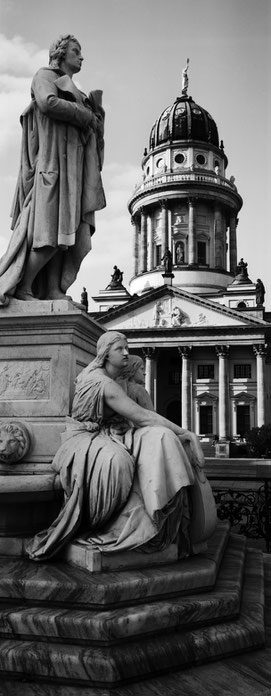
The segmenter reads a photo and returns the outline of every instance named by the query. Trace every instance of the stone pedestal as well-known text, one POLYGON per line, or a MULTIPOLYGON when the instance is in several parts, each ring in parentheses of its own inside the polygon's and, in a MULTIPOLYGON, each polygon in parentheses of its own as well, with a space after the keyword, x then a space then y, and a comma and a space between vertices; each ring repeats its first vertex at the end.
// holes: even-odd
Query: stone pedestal
POLYGON ((74 381, 79 372, 95 357, 97 339, 103 332, 102 328, 87 315, 83 307, 69 300, 26 302, 12 299, 8 307, 0 308, 0 407, 2 431, 7 438, 6 426, 20 424, 28 431, 30 443, 26 453, 19 461, 0 452, 0 553, 4 553, 8 545, 3 538, 12 540, 30 535, 50 524, 62 502, 62 493, 58 478, 52 473, 51 462, 61 442, 61 434, 65 428, 65 418, 69 415, 73 396, 74 381))
POLYGON ((221 459, 227 458, 228 459, 230 455, 230 442, 225 440, 225 441, 215 443, 215 456, 221 459))

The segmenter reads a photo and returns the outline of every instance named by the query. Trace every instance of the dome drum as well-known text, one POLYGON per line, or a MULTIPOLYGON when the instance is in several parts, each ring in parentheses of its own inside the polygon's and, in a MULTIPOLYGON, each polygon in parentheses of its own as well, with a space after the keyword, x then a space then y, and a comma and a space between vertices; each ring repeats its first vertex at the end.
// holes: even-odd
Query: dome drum
POLYGON ((164 172, 169 172, 182 171, 186 172, 200 170, 209 171, 218 175, 225 176, 225 171, 227 164, 227 159, 223 152, 217 148, 213 148, 206 144, 204 145, 198 141, 192 144, 187 142, 176 142, 156 149, 145 157, 142 162, 143 177, 144 181, 149 178, 160 174, 164 172))

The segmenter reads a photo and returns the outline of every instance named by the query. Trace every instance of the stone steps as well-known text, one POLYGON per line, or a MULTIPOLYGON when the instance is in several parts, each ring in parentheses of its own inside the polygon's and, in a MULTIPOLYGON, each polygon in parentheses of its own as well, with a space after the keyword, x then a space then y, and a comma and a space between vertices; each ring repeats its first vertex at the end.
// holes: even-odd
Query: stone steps
MULTIPOLYGON (((264 557, 260 550, 246 548, 246 538, 229 533, 229 524, 220 522, 205 554, 167 566, 114 573, 89 573, 62 563, 37 564, 23 559, 5 559, 0 572, 0 668, 1 678, 8 676, 17 679, 33 679, 37 682, 48 682, 89 686, 104 688, 161 674, 263 646, 265 639, 264 614, 264 557)), ((271 567, 266 564, 266 573, 271 567)))
MULTIPOLYGON (((90 644, 110 644, 124 640, 132 640, 136 635, 156 634, 182 627, 208 624, 238 616, 241 599, 242 584, 245 561, 245 539, 231 534, 218 574, 216 584, 211 596, 208 592, 151 601, 141 604, 129 606, 117 606, 113 609, 97 610, 92 607, 88 608, 29 606, 22 605, 16 606, 12 602, 0 604, 0 637, 10 636, 25 639, 35 636, 36 640, 46 639, 76 643, 86 641, 90 644)), ((262 566, 261 554, 259 554, 258 566, 262 566)))
POLYGON ((264 620, 263 562, 261 552, 248 549, 244 580, 242 598, 239 616, 235 619, 194 628, 187 622, 185 628, 175 629, 160 635, 140 636, 129 641, 124 640, 118 645, 98 646, 57 643, 32 640, 17 640, 13 638, 0 641, 0 670, 3 675, 9 673, 14 675, 34 678, 38 681, 43 680, 81 685, 113 686, 128 681, 132 681, 216 659, 263 646, 265 638, 264 620))
POLYGON ((136 604, 151 599, 207 590, 214 586, 219 568, 229 537, 229 523, 224 521, 219 523, 215 532, 208 542, 208 549, 205 553, 169 565, 129 570, 111 572, 91 573, 55 560, 45 563, 38 563, 21 558, 3 558, 0 567, 0 600, 24 601, 32 604, 70 605, 74 606, 114 607, 118 604, 136 604))

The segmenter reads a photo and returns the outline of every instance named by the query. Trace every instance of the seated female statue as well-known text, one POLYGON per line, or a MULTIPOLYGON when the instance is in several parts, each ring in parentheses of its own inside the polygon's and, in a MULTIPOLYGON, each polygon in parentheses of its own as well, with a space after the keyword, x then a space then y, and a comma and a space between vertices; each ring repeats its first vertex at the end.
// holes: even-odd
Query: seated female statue
MULTIPOLYGON (((77 377, 71 417, 68 421, 62 444, 53 460, 53 467, 59 473, 65 496, 64 504, 58 517, 48 530, 38 533, 28 546, 28 553, 33 560, 41 560, 51 557, 65 544, 78 533, 106 552, 111 552, 138 548, 149 553, 165 548, 175 540, 178 544, 180 557, 187 556, 193 549, 193 544, 202 540, 202 524, 197 518, 197 509, 192 510, 188 491, 193 489, 197 478, 197 468, 201 473, 204 459, 197 436, 181 428, 155 412, 142 407, 131 399, 116 381, 123 373, 128 363, 128 347, 126 337, 117 331, 108 331, 99 338, 97 345, 97 357, 77 377), (190 529, 194 527, 192 540, 190 529)), ((211 535, 216 522, 215 509, 213 505, 212 519, 208 527, 207 535, 211 535)), ((208 508, 212 508, 208 499, 208 508)))

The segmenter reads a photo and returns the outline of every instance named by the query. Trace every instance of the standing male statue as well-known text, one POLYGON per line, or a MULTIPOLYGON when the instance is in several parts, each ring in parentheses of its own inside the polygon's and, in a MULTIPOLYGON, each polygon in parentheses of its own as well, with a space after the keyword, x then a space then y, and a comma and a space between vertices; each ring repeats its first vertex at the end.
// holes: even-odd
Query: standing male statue
POLYGON ((106 206, 101 177, 103 157, 103 145, 104 112, 101 103, 101 91, 92 92, 88 96, 79 90, 73 81, 73 75, 80 71, 83 59, 79 42, 73 35, 65 35, 58 38, 52 45, 49 52, 49 67, 41 68, 34 77, 31 88, 31 103, 21 116, 22 132, 21 163, 12 211, 12 234, 7 251, 0 261, 0 305, 8 304, 8 296, 14 296, 22 300, 65 298, 67 289, 75 280, 82 261, 91 248, 91 236, 95 229, 94 212, 106 206))

